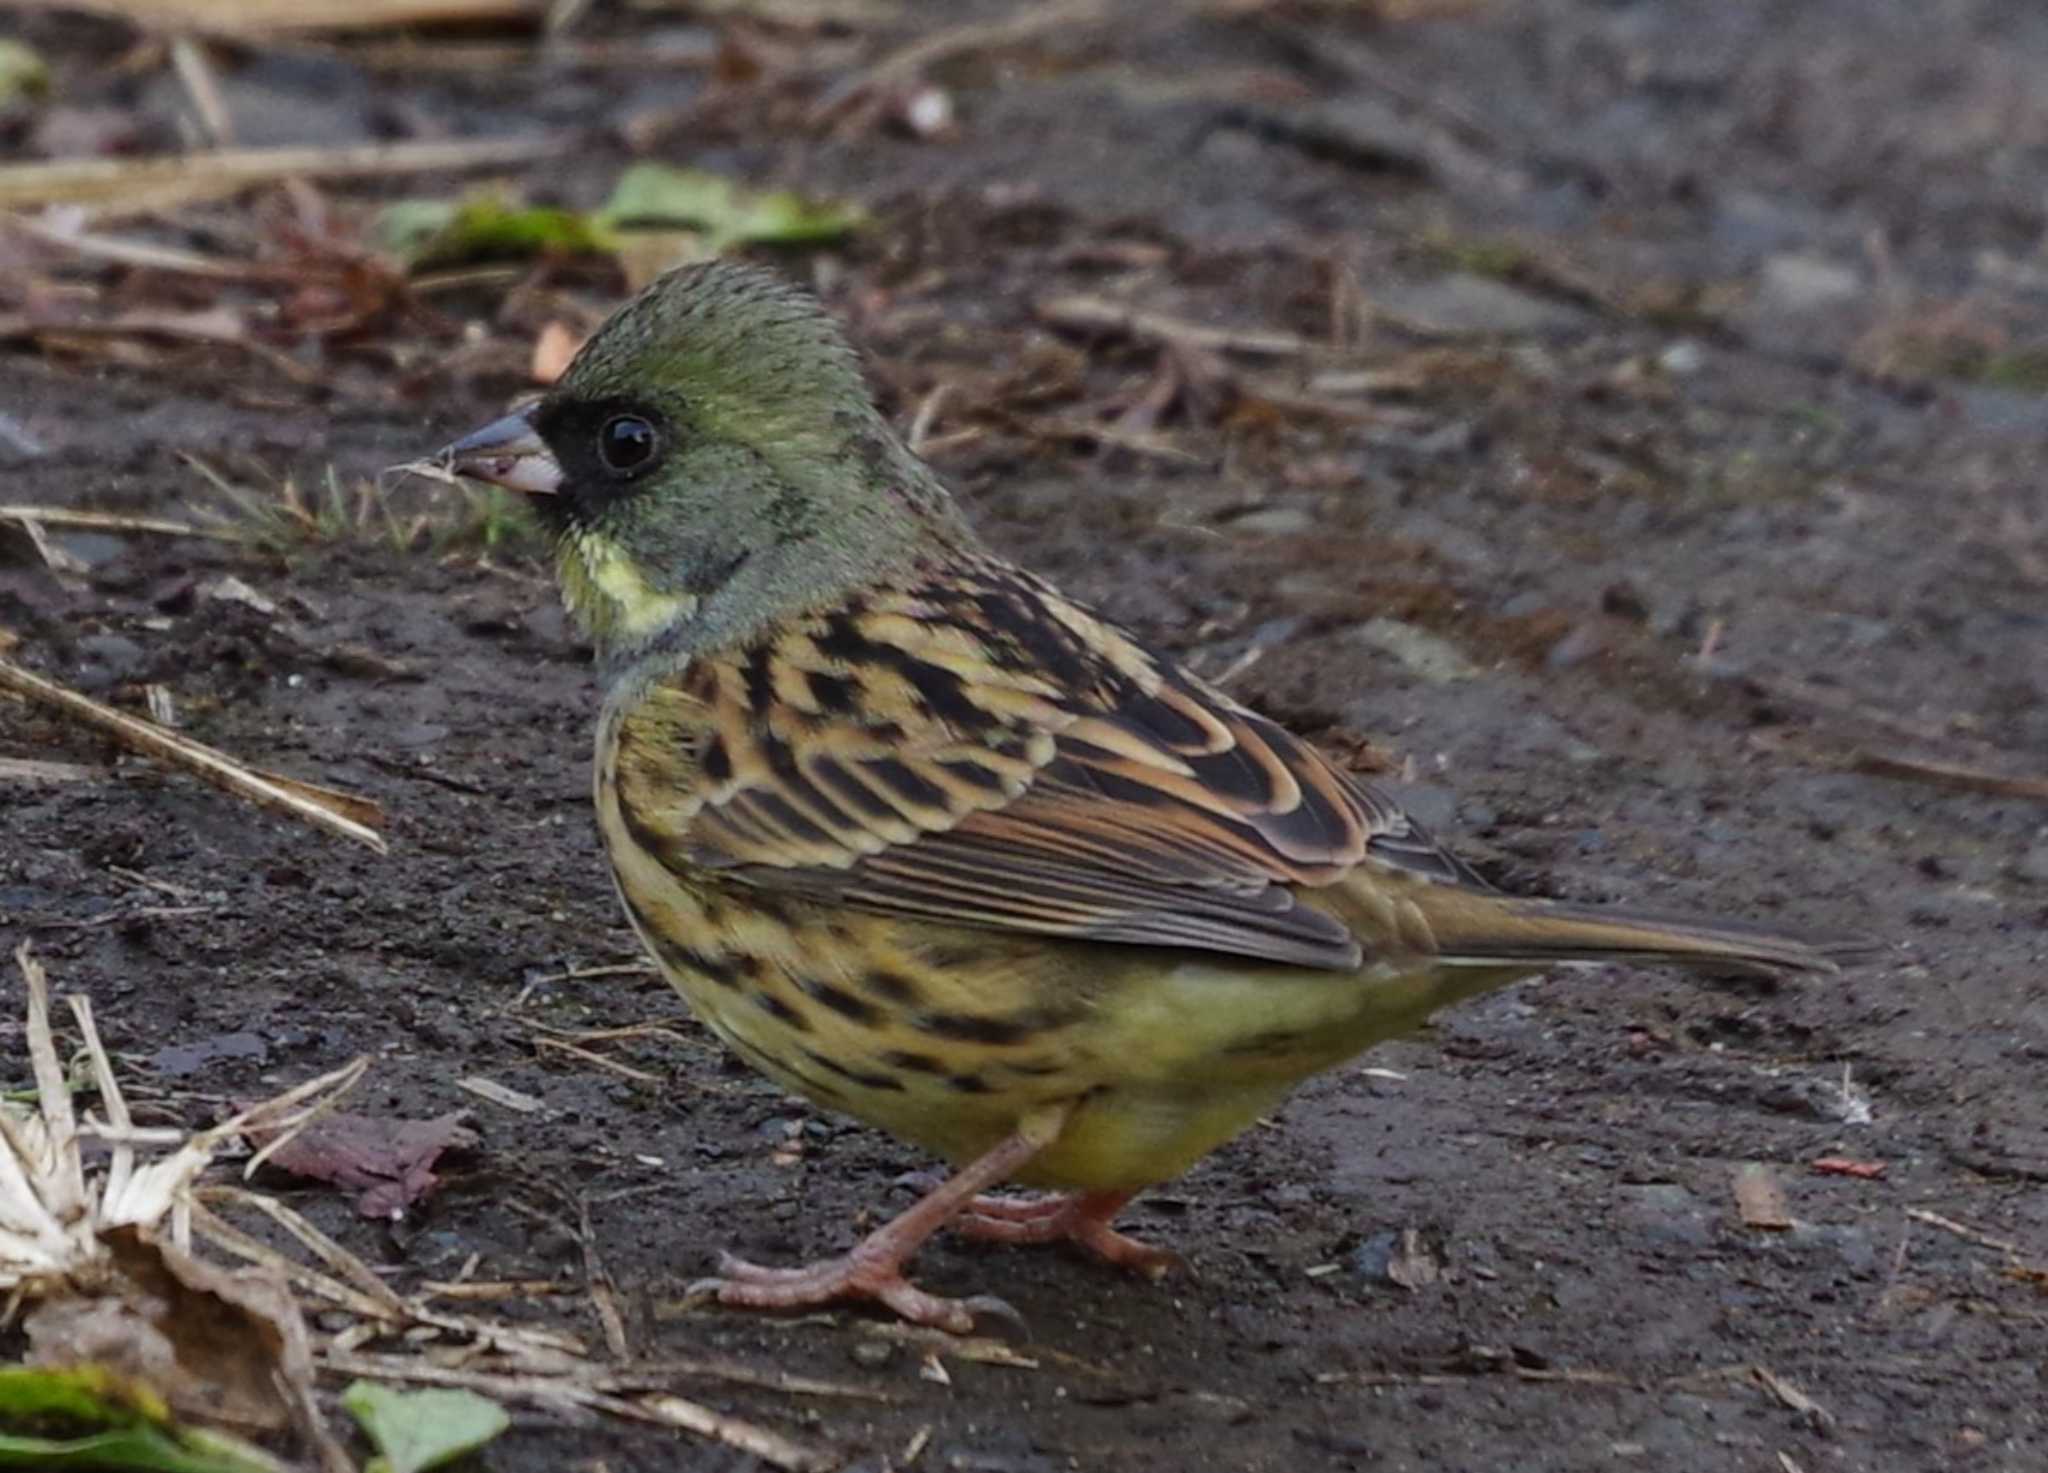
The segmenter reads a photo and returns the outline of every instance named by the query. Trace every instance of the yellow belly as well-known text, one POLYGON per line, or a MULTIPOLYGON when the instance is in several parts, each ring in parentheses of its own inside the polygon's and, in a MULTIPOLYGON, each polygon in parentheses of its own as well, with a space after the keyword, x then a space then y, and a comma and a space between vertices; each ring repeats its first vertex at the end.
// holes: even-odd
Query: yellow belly
POLYGON ((793 1092, 887 1130, 957 1164, 976 1158, 1013 1132, 1023 1116, 1052 1104, 1073 1103, 1064 1131, 1016 1178, 1026 1184, 1078 1190, 1135 1190, 1170 1179, 1271 1110, 1303 1079, 1417 1025, 1437 1007, 1495 986, 1526 969, 1448 968, 1425 962, 1341 974, 1153 948, 1059 940, 831 909, 737 887, 681 880, 616 829, 599 801, 619 892, 644 943, 697 1014, 745 1060, 793 1092))

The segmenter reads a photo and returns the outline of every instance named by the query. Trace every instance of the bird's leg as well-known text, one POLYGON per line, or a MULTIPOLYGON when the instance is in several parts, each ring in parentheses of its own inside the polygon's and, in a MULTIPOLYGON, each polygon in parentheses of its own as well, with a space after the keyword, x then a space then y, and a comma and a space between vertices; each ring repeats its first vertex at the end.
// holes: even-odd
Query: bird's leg
POLYGON ((977 1196, 965 1206, 952 1225, 966 1237, 1012 1244, 1072 1242, 1097 1258, 1155 1279, 1187 1265, 1177 1253, 1139 1242, 1116 1230, 1111 1221, 1135 1193, 1121 1191, 1046 1195, 1041 1197, 977 1196))
POLYGON ((985 1296, 962 1300, 939 1297, 919 1289, 902 1275, 902 1267, 929 1238, 985 1190, 1007 1179, 1056 1138, 1072 1107, 1064 1104, 1026 1117, 1015 1133, 935 1187, 905 1211, 868 1235, 847 1253, 799 1268, 771 1268, 721 1253, 717 1275, 691 1284, 690 1293, 714 1294, 722 1304, 765 1309, 798 1309, 845 1299, 873 1299, 910 1322, 962 1334, 972 1330, 977 1313, 1018 1317, 1003 1301, 985 1296))

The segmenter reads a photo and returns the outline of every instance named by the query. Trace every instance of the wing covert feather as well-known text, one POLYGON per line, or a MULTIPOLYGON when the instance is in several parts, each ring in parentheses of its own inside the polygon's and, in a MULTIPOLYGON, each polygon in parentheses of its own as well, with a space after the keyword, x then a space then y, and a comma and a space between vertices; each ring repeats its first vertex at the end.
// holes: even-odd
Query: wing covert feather
POLYGON ((1190 947, 1306 966, 1351 969, 1362 960, 1358 940, 1336 919, 1299 901, 1294 889, 1327 886, 1361 863, 1379 863, 1459 884, 1482 884, 1379 793, 1345 775, 1311 747, 1098 620, 1038 579, 991 558, 954 564, 783 626, 772 640, 695 662, 647 690, 619 717, 614 765, 628 830, 666 863, 823 901, 973 925, 1138 944, 1190 947))

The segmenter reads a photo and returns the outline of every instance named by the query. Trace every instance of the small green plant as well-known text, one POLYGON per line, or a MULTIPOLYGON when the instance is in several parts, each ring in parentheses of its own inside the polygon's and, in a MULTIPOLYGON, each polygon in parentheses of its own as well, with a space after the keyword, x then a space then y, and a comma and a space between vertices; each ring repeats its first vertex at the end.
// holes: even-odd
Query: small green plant
POLYGON ((518 499, 495 487, 394 473, 346 480, 332 465, 309 487, 290 475, 273 481, 238 479, 196 456, 183 457, 205 485, 207 496, 193 508, 196 516, 281 556, 325 545, 380 546, 399 553, 422 551, 443 556, 467 552, 522 555, 539 550, 537 527, 518 499))

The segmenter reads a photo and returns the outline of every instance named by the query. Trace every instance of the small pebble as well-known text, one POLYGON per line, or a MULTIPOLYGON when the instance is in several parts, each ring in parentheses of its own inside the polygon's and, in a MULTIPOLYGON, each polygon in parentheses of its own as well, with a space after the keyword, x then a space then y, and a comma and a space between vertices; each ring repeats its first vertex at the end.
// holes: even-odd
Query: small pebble
POLYGON ((1658 355, 1658 365, 1667 374, 1673 377, 1685 377, 1696 373, 1705 366, 1705 352, 1700 344, 1690 339, 1682 339, 1669 345, 1658 355))

